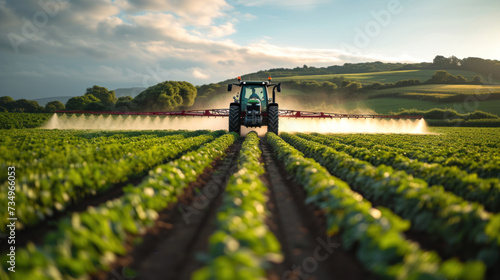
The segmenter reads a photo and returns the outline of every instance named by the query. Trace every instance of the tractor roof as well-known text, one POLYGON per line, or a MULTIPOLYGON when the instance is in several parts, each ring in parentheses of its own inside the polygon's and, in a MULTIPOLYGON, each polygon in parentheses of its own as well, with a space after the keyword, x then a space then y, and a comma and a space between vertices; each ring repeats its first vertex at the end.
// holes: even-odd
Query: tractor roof
POLYGON ((241 80, 240 85, 269 85, 269 82, 267 81, 242 81, 241 80))

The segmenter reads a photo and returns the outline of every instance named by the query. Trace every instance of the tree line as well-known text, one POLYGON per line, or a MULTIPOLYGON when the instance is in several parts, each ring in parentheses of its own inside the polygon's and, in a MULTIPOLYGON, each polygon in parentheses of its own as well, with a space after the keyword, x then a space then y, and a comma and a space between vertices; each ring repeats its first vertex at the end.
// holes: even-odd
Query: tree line
POLYGON ((53 101, 48 103, 44 106, 39 105, 37 101, 22 99, 15 100, 9 96, 2 96, 0 99, 0 112, 19 112, 42 113, 48 113, 53 112, 57 110, 62 110, 65 108, 64 104, 59 101, 53 101))
POLYGON ((142 92, 134 98, 127 96, 117 98, 115 92, 106 88, 95 85, 91 88, 87 88, 85 93, 81 96, 77 96, 70 99, 64 104, 59 101, 54 101, 47 103, 44 108, 36 101, 23 99, 15 100, 9 96, 0 97, 0 112, 12 112, 49 113, 59 110, 84 111, 169 111, 188 108, 193 105, 197 94, 196 88, 188 82, 166 81, 150 87, 142 92))

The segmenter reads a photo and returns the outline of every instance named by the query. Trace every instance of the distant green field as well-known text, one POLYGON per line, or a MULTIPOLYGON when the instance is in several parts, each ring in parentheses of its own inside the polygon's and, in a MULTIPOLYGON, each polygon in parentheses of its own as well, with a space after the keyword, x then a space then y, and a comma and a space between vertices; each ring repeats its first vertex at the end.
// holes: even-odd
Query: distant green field
POLYGON ((412 86, 369 91, 371 94, 402 93, 427 93, 431 94, 435 93, 452 94, 465 94, 469 95, 478 94, 487 94, 496 92, 500 92, 500 85, 455 85, 433 84, 428 84, 424 85, 412 86))
POLYGON ((410 109, 427 110, 435 108, 451 108, 460 113, 466 113, 478 110, 495 114, 500 116, 500 100, 473 101, 466 103, 462 102, 448 103, 441 103, 401 98, 376 98, 374 99, 368 99, 360 101, 349 101, 342 104, 341 107, 348 111, 353 111, 356 109, 369 109, 381 114, 387 114, 391 112, 396 112, 402 109, 410 109))
MULTIPOLYGON (((343 77, 348 80, 361 82, 363 84, 371 84, 375 82, 386 83, 394 83, 398 81, 412 79, 417 79, 423 82, 429 80, 436 70, 405 70, 403 71, 398 71, 376 72, 366 73, 344 74, 311 75, 297 76, 275 78, 272 80, 282 82, 292 80, 308 80, 325 81, 333 79, 335 77, 343 77)), ((469 71, 453 70, 448 70, 448 72, 454 75, 462 74, 466 79, 472 79, 477 73, 469 71)))

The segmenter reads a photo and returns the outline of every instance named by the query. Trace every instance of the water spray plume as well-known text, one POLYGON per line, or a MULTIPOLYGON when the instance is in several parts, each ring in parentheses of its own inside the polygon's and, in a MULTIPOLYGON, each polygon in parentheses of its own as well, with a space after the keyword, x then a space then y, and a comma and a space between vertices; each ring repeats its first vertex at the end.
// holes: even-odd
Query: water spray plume
POLYGON ((280 121, 280 130, 288 132, 307 132, 330 133, 395 133, 418 134, 425 134, 429 133, 425 119, 414 120, 406 119, 352 119, 288 119, 282 118, 280 121))
MULTIPOLYGON (((228 119, 224 117, 185 117, 134 115, 78 115, 54 114, 44 126, 45 129, 91 129, 114 130, 155 130, 170 129, 197 130, 204 129, 215 130, 228 129, 228 119)), ((365 119, 304 119, 280 118, 280 131, 293 132, 345 133, 400 133, 423 134, 429 133, 425 120, 365 119)), ((259 135, 263 135, 267 132, 267 127, 255 128, 248 128, 242 127, 241 131, 242 137, 251 131, 256 131, 259 135)))
POLYGON ((223 129, 227 130, 228 126, 227 118, 219 117, 218 118, 212 117, 184 117, 136 115, 71 115, 61 114, 63 115, 54 114, 49 120, 43 128, 48 129, 91 129, 114 130, 157 130, 170 129, 175 130, 179 129, 188 130, 199 130, 204 129, 215 130, 219 130, 223 129))

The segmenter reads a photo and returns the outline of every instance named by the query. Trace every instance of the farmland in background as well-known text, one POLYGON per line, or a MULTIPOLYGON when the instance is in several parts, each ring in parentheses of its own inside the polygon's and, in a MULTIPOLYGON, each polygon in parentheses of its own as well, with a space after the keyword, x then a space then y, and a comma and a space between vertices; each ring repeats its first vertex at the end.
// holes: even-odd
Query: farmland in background
MULTIPOLYGON (((386 83, 395 83, 402 80, 417 79, 424 81, 430 79, 436 70, 411 70, 389 71, 378 72, 360 73, 333 74, 317 75, 305 75, 297 76, 279 77, 272 79, 281 82, 292 80, 315 81, 328 81, 337 78, 343 77, 347 80, 357 81, 367 85, 375 82, 386 83)), ((453 75, 463 75, 465 78, 470 79, 479 73, 470 71, 456 70, 446 70, 453 75)))

